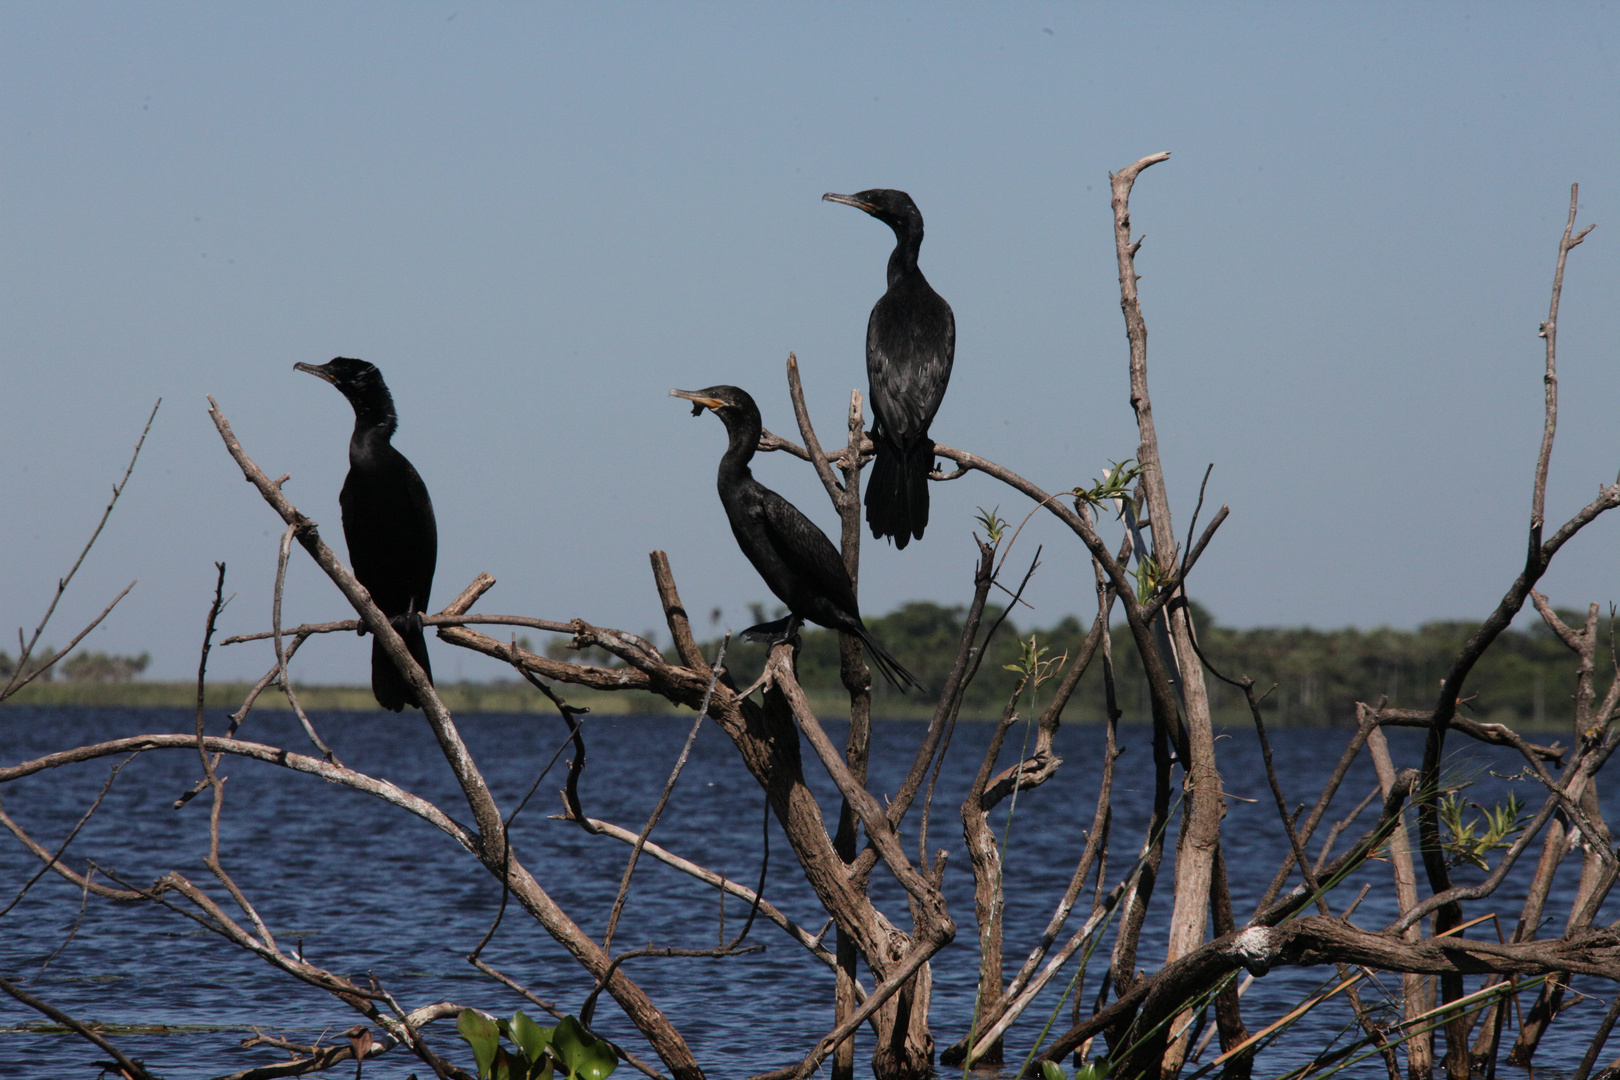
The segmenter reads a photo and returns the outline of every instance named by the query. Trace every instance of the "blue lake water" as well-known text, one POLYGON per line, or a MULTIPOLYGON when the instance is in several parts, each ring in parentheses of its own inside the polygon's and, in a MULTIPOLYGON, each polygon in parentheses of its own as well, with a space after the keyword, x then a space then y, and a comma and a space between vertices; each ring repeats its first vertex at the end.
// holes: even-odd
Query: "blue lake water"
MULTIPOLYGON (((309 959, 341 974, 374 974, 408 1009, 447 999, 508 1015, 522 1001, 465 962, 500 904, 499 886, 449 838, 415 817, 363 794, 268 765, 228 760, 222 858, 283 944, 300 940, 309 959)), ((51 873, 0 924, 0 973, 80 1019, 127 1025, 159 1024, 202 1029, 113 1039, 167 1080, 215 1077, 284 1058, 280 1050, 238 1047, 254 1026, 300 1042, 334 1036, 360 1019, 334 998, 289 978, 169 910, 90 899, 75 937, 36 980, 42 962, 63 943, 79 913, 81 892, 51 873)), ((678 1026, 712 1077, 739 1077, 796 1062, 831 1025, 831 973, 763 919, 751 934, 766 952, 726 959, 637 959, 626 968, 678 1026)), ((176 812, 170 804, 199 777, 196 751, 147 752, 128 766, 65 859, 79 870, 88 859, 144 884, 175 868, 227 901, 202 864, 207 842, 207 796, 176 812)), ((1019 797, 1008 856, 1007 973, 1015 971, 1065 888, 1094 812, 1102 727, 1072 724, 1058 738, 1065 765, 1043 789, 1019 797)), ((763 797, 720 729, 706 726, 653 839, 675 852, 752 886, 759 872, 763 797)), ((945 884, 958 938, 935 962, 934 1032, 939 1048, 956 1041, 971 1021, 976 965, 972 893, 957 808, 990 736, 990 725, 962 724, 954 735, 932 811, 929 846, 952 851, 945 884)), ((514 827, 515 849, 551 895, 599 941, 629 848, 556 819, 560 764, 514 827)), ((639 831, 678 753, 690 720, 601 717, 587 720, 588 764, 580 789, 586 813, 639 831)), ((344 763, 435 801, 461 821, 471 816, 420 715, 337 713, 313 717, 344 763)), ((1286 851, 1252 731, 1237 728, 1218 744, 1230 809, 1223 835, 1237 920, 1247 918, 1286 851)), ((645 857, 614 946, 712 947, 720 934, 716 891, 645 857)), ((185 710, 17 708, 0 710, 0 762, 11 764, 77 745, 150 732, 191 730, 185 710)), ((504 811, 514 807, 565 734, 553 716, 460 716, 459 726, 504 811)), ((567 1011, 576 1012, 592 981, 515 905, 484 958, 567 1011)), ((5 809, 53 850, 92 801, 112 763, 111 758, 33 776, 0 789, 5 809)), ((93 1076, 100 1051, 78 1038, 24 1030, 42 1018, 0 995, 0 1077, 93 1076)), ((1148 729, 1122 727, 1110 874, 1123 873, 1140 842, 1153 791, 1148 729)), ((1295 729, 1273 732, 1279 775, 1293 803, 1315 799, 1349 733, 1295 729)), ((1535 1075, 1555 1079, 1572 1071, 1606 1006, 1611 987, 1577 979, 1576 990, 1592 994, 1559 1019, 1542 1046, 1535 1075)), ((1351 1021, 1342 997, 1308 1016, 1260 1059, 1255 1076, 1277 1076, 1304 1063, 1351 1021)), ((1258 1030, 1335 975, 1330 969, 1280 970, 1256 982, 1243 1000, 1246 1023, 1258 1030)), ((819 929, 825 920, 774 822, 766 897, 803 925, 819 929)), ((1470 796, 1489 806, 1505 796, 1516 756, 1453 736, 1450 770, 1476 778, 1470 796)), ((923 727, 916 722, 875 724, 870 786, 880 794, 896 787, 923 727)), ((1371 882, 1355 921, 1376 930, 1396 914, 1387 864, 1373 862, 1333 894, 1337 911, 1371 882)), ((1150 970, 1163 960, 1162 924, 1170 903, 1172 836, 1138 961, 1150 970)), ((1469 918, 1495 912, 1510 933, 1539 843, 1494 898, 1468 906, 1469 918)), ((291 716, 254 713, 241 737, 308 753, 307 741, 291 716)), ((40 864, 0 831, 0 907, 9 901, 40 864)), ((1051 988, 1008 1037, 1009 1074, 1057 1006, 1060 988, 1051 988)), ((595 1026, 636 1054, 652 1055, 605 996, 595 1026)), ((369 1080, 430 1075, 421 1064, 397 1052, 366 1064, 369 1080)), ((1365 753, 1333 806, 1342 816, 1376 784, 1365 753)), ((1570 859, 1547 909, 1554 935, 1563 926, 1578 867, 1570 859)), ((872 890, 897 925, 909 925, 899 886, 879 871, 872 890)), ((806 746, 806 769, 830 822, 838 812, 833 787, 806 746)), ((1421 733, 1389 733, 1398 768, 1418 765, 1421 733)), ((471 1065, 449 1021, 428 1030, 440 1052, 471 1065)), ((1098 957, 1083 990, 1088 1010, 1105 960, 1098 957)), ((727 906, 728 933, 745 911, 735 898, 727 906)), ((1347 1075, 1382 1075, 1374 1058, 1347 1075)), ((1012 734, 1003 764, 1019 752, 1020 729, 1012 734)), ((1537 790, 1520 782, 1521 797, 1538 807, 1537 790)), ((915 851, 916 810, 908 821, 908 849, 915 851)), ((1617 918, 1613 899, 1599 921, 1617 918)), ((1489 922, 1469 933, 1495 936, 1489 922)))

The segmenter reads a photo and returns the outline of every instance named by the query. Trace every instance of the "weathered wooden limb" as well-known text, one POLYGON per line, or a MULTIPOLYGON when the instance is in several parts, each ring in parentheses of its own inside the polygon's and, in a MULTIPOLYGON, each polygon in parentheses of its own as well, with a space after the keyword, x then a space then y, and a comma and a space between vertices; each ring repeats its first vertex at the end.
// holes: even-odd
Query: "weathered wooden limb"
MULTIPOLYGON (((1375 854, 1397 829, 1407 800, 1413 797, 1418 778, 1418 771, 1409 769, 1398 774, 1385 797, 1378 818, 1345 853, 1315 870, 1317 878, 1325 888, 1338 881, 1375 854)), ((1248 926, 1275 926, 1296 915, 1314 902, 1314 893, 1302 882, 1252 918, 1248 926)))
MULTIPOLYGON (((1563 543, 1600 514, 1620 504, 1620 482, 1603 489, 1595 500, 1576 514, 1550 538, 1543 540, 1546 483, 1557 420, 1556 331, 1564 269, 1568 253, 1585 238, 1590 229, 1573 234, 1579 186, 1572 186, 1569 217, 1560 243, 1548 319, 1539 331, 1546 343, 1544 432, 1537 458, 1525 566, 1495 609, 1465 643, 1443 680, 1425 746, 1421 770, 1424 795, 1419 803, 1419 845, 1432 893, 1445 895, 1452 888, 1446 862, 1440 846, 1437 803, 1439 773, 1447 730, 1456 712, 1463 685, 1478 660, 1513 619, 1563 543)), ((1447 1024, 1447 1073, 1449 1080, 1468 1080, 1472 1057, 1466 1042, 1466 1020, 1459 1016, 1447 1024)), ((1463 921, 1460 902, 1441 905, 1435 912, 1434 929, 1437 935, 1458 926, 1463 921)), ((1451 1003, 1463 994, 1461 979, 1449 974, 1442 978, 1442 1003, 1451 1003)))
MULTIPOLYGON (((1300 869, 1306 886, 1323 916, 1332 914, 1318 874, 1313 868, 1298 833, 1274 765, 1273 754, 1252 679, 1246 675, 1236 680, 1224 676, 1204 658, 1204 663, 1216 677, 1242 690, 1254 724, 1261 750, 1265 774, 1274 798, 1280 824, 1289 842, 1293 857, 1300 869)), ((1399 1080, 1395 1053, 1383 1031, 1364 1007, 1347 965, 1339 963, 1338 974, 1359 1024, 1378 1049, 1392 1080, 1399 1080)), ((1212 897, 1212 911, 1226 916, 1217 920, 1216 935, 1228 933, 1235 929, 1235 925, 1219 925, 1231 922, 1229 898, 1223 913, 1218 904, 1220 889, 1212 897)), ((1228 1008, 1235 1013, 1237 1004, 1235 985, 1222 989, 1222 997, 1228 999, 1228 1008)), ((1324 845, 1317 866, 1325 862, 1329 847, 1337 833, 1337 826, 1324 845)), ((1216 878, 1224 885, 1224 867, 1217 851, 1216 878)), ((1241 1037, 1230 1042, 1233 1046, 1244 1041, 1241 1037)), ((1241 1028, 1241 1018, 1230 1026, 1241 1028)), ((1247 1067, 1251 1059, 1245 1058, 1242 1067, 1247 1067)), ((1223 1047, 1230 1044, 1223 1035, 1223 1047)))
POLYGON ((790 352, 786 363, 788 386, 796 420, 808 452, 804 456, 814 467, 834 506, 841 510, 849 493, 838 481, 814 431, 804 399, 801 381, 796 356, 790 352))
MULTIPOLYGON (((644 854, 728 894, 739 898, 747 905, 758 905, 759 914, 779 927, 830 969, 837 969, 835 954, 821 943, 820 936, 811 933, 748 887, 679 856, 650 840, 643 843, 644 854)), ((595 834, 607 836, 634 845, 638 834, 615 824, 591 817, 589 821, 595 834)), ((864 999, 865 989, 858 989, 858 995, 864 999)))
MULTIPOLYGON (((204 748, 213 753, 233 755, 272 764, 360 791, 406 810, 440 829, 471 853, 480 839, 474 831, 454 821, 435 805, 388 782, 314 757, 259 743, 208 736, 203 741, 204 748)), ((133 736, 75 748, 0 768, 0 784, 55 768, 100 758, 156 750, 195 750, 199 742, 193 733, 176 733, 133 736)), ((114 891, 110 899, 130 899, 128 895, 114 891)), ((49 856, 38 848, 35 855, 49 856)), ((79 878, 70 878, 77 884, 83 884, 79 878)))
MULTIPOLYGON (((210 415, 225 445, 243 473, 288 526, 294 526, 301 545, 341 591, 392 658, 422 704, 422 710, 473 813, 477 827, 471 852, 511 890, 511 895, 594 977, 602 979, 612 961, 556 903, 509 850, 503 818, 444 704, 398 634, 348 568, 339 561, 321 538, 316 523, 299 512, 245 452, 216 403, 210 398, 210 415)), ((703 1075, 680 1033, 639 987, 621 971, 613 971, 606 988, 679 1080, 696 1080, 703 1075)), ((576 639, 608 648, 626 660, 660 670, 684 672, 692 682, 708 682, 687 669, 670 669, 644 641, 618 631, 601 631, 577 621, 573 624, 576 639)), ((463 635, 478 645, 477 638, 501 646, 475 631, 454 627, 440 630, 441 638, 463 635)), ((652 681, 640 667, 619 673, 652 681)), ((525 653, 524 667, 541 659, 525 653)))
MULTIPOLYGON (((1403 819, 1391 834, 1389 842, 1389 856, 1399 911, 1404 915, 1417 906, 1416 876, 1408 830, 1403 819)), ((1370 720, 1371 708, 1358 703, 1358 713, 1367 732, 1367 746, 1386 799, 1397 783, 1397 774, 1382 729, 1370 720)), ((1413 1030, 1405 1044, 1409 1073, 1414 1080, 1433 1074, 1433 1032, 1413 1030)), ((1402 977, 1402 1005, 1405 1018, 1409 1022, 1429 1008, 1430 994, 1427 977, 1407 972, 1402 977)), ((1402 931, 1403 940, 1414 942, 1421 938, 1422 929, 1415 920, 1402 931)))
MULTIPOLYGON (((1590 604, 1584 627, 1578 632, 1564 623, 1541 593, 1531 590, 1531 599, 1547 627, 1577 655, 1577 684, 1572 730, 1577 747, 1586 743, 1593 728, 1595 659, 1598 640, 1598 604, 1590 604)), ((1510 939, 1516 941, 1533 939, 1542 922, 1544 907, 1557 871, 1572 848, 1567 815, 1560 813, 1548 823, 1535 873, 1527 887, 1525 903, 1510 939)), ((1530 1013, 1524 1017, 1508 1059, 1513 1064, 1528 1065, 1550 1020, 1557 1015, 1568 976, 1556 975, 1545 982, 1530 1013)), ((1565 794, 1577 799, 1588 822, 1602 823, 1602 816, 1595 799, 1595 779, 1582 770, 1570 782, 1565 794)), ((1497 1052, 1501 1025, 1495 1013, 1508 1006, 1500 1002, 1488 1012, 1472 1048, 1476 1057, 1493 1058, 1497 1052)), ((1574 926, 1583 901, 1595 884, 1601 857, 1589 850, 1583 865, 1582 884, 1571 913, 1570 926, 1574 926)), ((1600 714, 1606 719, 1612 708, 1606 700, 1600 714)))
MULTIPOLYGON (((1034 1001, 1036 997, 1060 972, 1064 965, 1103 928, 1122 897, 1127 894, 1145 862, 1140 859, 1126 879, 1120 882, 1095 906, 1086 920, 1059 950, 1051 954, 1046 963, 1016 991, 1004 994, 1001 1006, 993 1016, 986 1016, 980 1024, 976 1042, 971 1046, 975 1062, 984 1060, 1017 1019, 1034 1001)), ((966 1061, 969 1048, 965 1039, 942 1057, 942 1063, 953 1067, 966 1061)))
POLYGON ((155 1080, 147 1070, 126 1055, 113 1044, 91 1027, 26 991, 21 987, 6 979, 0 977, 0 990, 27 1006, 42 1014, 93 1044, 111 1056, 129 1080, 155 1080))
MULTIPOLYGON (((707 706, 723 669, 726 647, 729 642, 729 633, 719 647, 711 669, 709 685, 686 739, 661 793, 642 830, 636 837, 613 904, 610 911, 602 943, 603 951, 611 953, 612 940, 628 898, 634 871, 650 835, 666 808, 674 787, 690 756, 691 750, 706 718, 707 706)), ((578 806, 577 793, 569 804, 571 809, 578 806)))
MULTIPOLYGON (((1486 744, 1512 747, 1546 762, 1562 766, 1568 750, 1556 743, 1545 745, 1528 742, 1506 725, 1478 721, 1456 714, 1449 723, 1452 730, 1486 744)), ((1433 710, 1377 708, 1372 715, 1379 727, 1429 728, 1433 722, 1433 710)))
MULTIPOLYGON (((1583 848, 1582 873, 1565 927, 1565 936, 1588 929, 1597 908, 1614 883, 1614 873, 1608 872, 1600 853, 1607 850, 1607 838, 1588 838, 1584 835, 1579 838, 1583 848)), ((1544 983, 1535 1003, 1525 1017, 1508 1059, 1509 1064, 1528 1066, 1549 1026, 1563 1008, 1563 1000, 1569 984, 1569 972, 1558 972, 1544 983)), ((1581 800, 1591 816, 1601 818, 1595 778, 1587 782, 1581 800)), ((1533 926, 1525 938, 1534 938, 1533 926)))
MULTIPOLYGON (((985 1025, 980 1016, 990 1013, 1001 1014, 1003 990, 1002 918, 1005 901, 1001 851, 988 818, 986 787, 1008 730, 1019 720, 1015 706, 1027 680, 1027 676, 1016 685, 995 727, 978 772, 960 808, 963 836, 973 877, 979 960, 978 988, 975 997, 974 1022, 967 1036, 975 1051, 985 1025)), ((979 1055, 970 1052, 964 1064, 970 1069, 977 1064, 1000 1067, 1002 1060, 1000 1039, 990 1040, 979 1055)))
POLYGON ((667 556, 662 550, 655 550, 650 555, 655 584, 675 649, 683 664, 702 675, 709 675, 708 664, 693 634, 688 614, 681 602, 667 556))
MULTIPOLYGON (((1213 1003, 1222 1053, 1230 1052, 1243 1045, 1250 1037, 1241 1015, 1242 986, 1236 978, 1227 978, 1213 1003)), ((1216 889, 1211 892, 1211 919, 1214 936, 1221 937, 1237 932, 1234 912, 1231 906, 1223 848, 1217 851, 1214 867, 1216 889)), ((1248 1080, 1252 1073, 1253 1056, 1237 1053, 1229 1060, 1222 1080, 1248 1080)), ((1391 1080, 1400 1080, 1393 1074, 1391 1080)))
MULTIPOLYGON (((315 1045, 302 1045, 273 1036, 258 1034, 242 1042, 243 1049, 263 1045, 275 1046, 304 1056, 292 1060, 254 1067, 217 1078, 215 1080, 278 1080, 285 1077, 301 1076, 330 1069, 343 1062, 355 1060, 355 1047, 347 1042, 322 1047, 315 1045)), ((419 1028, 438 1020, 459 1016, 465 1007, 451 1002, 442 1002, 410 1011, 405 1018, 412 1027, 419 1028)), ((367 1045, 364 1056, 367 1061, 385 1054, 403 1044, 392 1033, 385 1031, 381 1039, 367 1045)))
MULTIPOLYGON (((918 1076, 932 1068, 932 1037, 923 1014, 930 990, 923 963, 954 936, 955 928, 933 875, 924 875, 906 859, 899 837, 878 801, 859 783, 814 716, 792 670, 792 647, 785 643, 773 648, 766 666, 770 682, 766 698, 782 700, 864 828, 868 839, 908 895, 914 924, 913 934, 903 943, 891 940, 888 956, 879 962, 863 947, 875 975, 887 984, 899 977, 891 973, 895 965, 920 976, 914 985, 896 987, 895 1007, 880 1026, 887 1030, 874 1055, 874 1068, 880 1076, 918 1076)), ((834 1029, 842 1033, 831 1045, 841 1042, 860 1025, 853 1020, 876 1009, 871 999, 834 1029)), ((819 1050, 811 1055, 818 1063, 823 1053, 819 1050)))
MULTIPOLYGON (((862 462, 858 449, 863 437, 864 421, 861 392, 852 390, 848 421, 848 440, 851 451, 840 464, 844 482, 827 488, 840 517, 840 550, 851 581, 858 591, 862 539, 860 473, 862 462)), ((840 679, 849 696, 849 726, 844 757, 856 781, 866 785, 871 735, 871 673, 864 659, 861 643, 849 634, 839 635, 840 679)), ((834 997, 835 1028, 846 1023, 864 998, 859 991, 856 942, 840 927, 834 933, 839 967, 834 997)), ((841 806, 834 846, 847 865, 857 858, 857 824, 853 807, 845 800, 841 806)), ((853 1036, 839 1043, 832 1054, 832 1080, 854 1080, 855 1040, 853 1036)), ((790 363, 789 378, 799 424, 808 444, 813 445, 814 434, 804 403, 796 365, 790 363)), ((913 1007, 921 1010, 925 1024, 929 1002, 925 1000, 913 1007)))
MULTIPOLYGON (((1115 738, 1118 716, 1109 714, 1097 806, 1091 828, 1086 832, 1084 847, 1070 882, 1035 946, 994 1004, 979 1002, 977 1030, 984 1033, 999 1028, 998 1037, 1034 998, 1034 993, 1025 993, 1031 986, 1037 993, 1085 941, 1085 932, 1076 935, 1058 952, 1056 961, 1042 967, 1102 851, 1111 812, 1111 797, 1114 766, 1118 753, 1115 738)), ((1010 786, 1011 776, 1018 775, 1020 788, 1050 778, 1060 760, 1050 753, 1049 744, 1044 759, 1039 748, 1034 755, 987 783, 994 789, 1002 779, 1010 786)), ((971 1032, 941 1055, 942 1064, 953 1067, 965 1061, 971 1038, 975 1038, 971 1032)), ((1078 668, 1095 648, 1090 638, 1075 664, 1078 668)), ((1049 715, 1055 720, 1061 709, 1060 705, 1042 714, 1043 726, 1049 715)), ((1106 906, 1111 911, 1123 889, 1124 882, 1106 906)), ((1094 629, 1105 627, 1105 613, 1094 623, 1094 629)), ((968 816, 972 802, 964 802, 963 814, 968 816)), ((1106 613, 1112 597, 1100 607, 1106 613)), ((982 792, 977 802, 981 806, 986 800, 982 792)), ((975 844, 969 842, 970 857, 975 844)), ((1099 586, 1100 596, 1107 591, 1099 586)))
POLYGON ((1608 927, 1557 940, 1503 944, 1459 937, 1431 938, 1409 943, 1395 934, 1364 931, 1339 918, 1309 915, 1275 927, 1252 927, 1214 940, 1142 980, 1118 1000, 1063 1034, 1039 1052, 1034 1063, 1062 1060, 1089 1036, 1129 1017, 1140 1008, 1139 1025, 1151 1026, 1229 973, 1241 968, 1258 975, 1283 967, 1308 967, 1340 963, 1376 969, 1434 975, 1475 975, 1495 972, 1537 976, 1560 970, 1568 962, 1570 969, 1620 981, 1620 931, 1608 927))
MULTIPOLYGON (((1371 726, 1370 722, 1358 723, 1358 729, 1342 752, 1333 772, 1303 825, 1298 827, 1301 844, 1308 844, 1357 756, 1368 739, 1371 726)), ((1289 878, 1294 865, 1294 857, 1291 849, 1256 907, 1256 913, 1269 908, 1289 878)))
MULTIPOLYGON (((990 641, 1001 620, 994 620, 990 631, 981 642, 977 637, 990 589, 995 584, 994 549, 976 538, 979 550, 974 573, 974 592, 959 640, 957 651, 936 707, 906 775, 889 802, 886 815, 894 828, 899 827, 926 778, 939 750, 944 734, 957 715, 966 689, 976 672, 990 641)), ((919 837, 926 838, 926 811, 919 826, 919 837)), ((920 848, 919 860, 928 859, 928 853, 920 848)))
POLYGON ((1569 252, 1583 241, 1596 225, 1589 225, 1578 234, 1573 233, 1578 207, 1578 184, 1572 184, 1567 223, 1559 245, 1551 296, 1548 319, 1541 325, 1539 332, 1545 343, 1545 363, 1544 386, 1545 393, 1544 430, 1538 456, 1533 487, 1531 525, 1533 532, 1539 532, 1544 520, 1545 492, 1557 420, 1557 386, 1556 355, 1557 323, 1565 267, 1569 252))
POLYGON ((210 415, 224 443, 244 475, 289 527, 294 525, 299 542, 355 608, 370 631, 382 643, 424 706, 423 710, 470 805, 481 834, 492 840, 501 833, 501 816, 446 709, 400 637, 360 583, 323 542, 315 522, 301 514, 283 494, 280 488, 247 455, 217 404, 210 398, 210 415))
MULTIPOLYGON (((1215 753, 1214 734, 1202 669, 1191 661, 1194 651, 1190 618, 1185 606, 1168 606, 1170 637, 1177 655, 1188 660, 1179 667, 1189 754, 1184 767, 1182 825, 1177 844, 1174 903, 1169 925, 1167 960, 1172 961, 1198 947, 1205 937, 1220 822, 1226 810, 1215 753)), ((1121 302, 1130 352, 1130 399, 1136 416, 1140 438, 1136 457, 1141 469, 1139 482, 1146 496, 1154 549, 1152 555, 1164 577, 1175 576, 1178 560, 1167 487, 1161 465, 1147 377, 1147 329, 1141 312, 1134 261, 1142 240, 1132 240, 1129 196, 1140 172, 1170 157, 1162 152, 1142 159, 1110 176, 1121 302)), ((1182 1017, 1176 1024, 1183 1032, 1168 1048, 1162 1069, 1172 1076, 1179 1070, 1187 1049, 1185 1032, 1191 1017, 1182 1017)))
POLYGON ((885 864, 909 895, 920 921, 934 931, 954 935, 954 924, 946 912, 944 899, 937 887, 906 858, 897 833, 889 824, 884 809, 873 795, 859 784, 815 717, 792 670, 792 646, 784 643, 774 647, 766 664, 774 677, 772 691, 784 697, 801 731, 816 752, 840 793, 850 802, 865 829, 868 839, 877 849, 885 864))

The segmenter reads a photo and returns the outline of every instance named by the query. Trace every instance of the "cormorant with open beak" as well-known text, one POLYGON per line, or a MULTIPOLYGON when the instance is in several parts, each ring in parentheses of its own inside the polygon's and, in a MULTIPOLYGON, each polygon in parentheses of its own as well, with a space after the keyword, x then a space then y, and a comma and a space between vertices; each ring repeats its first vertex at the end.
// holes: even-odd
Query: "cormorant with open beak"
POLYGON ((774 594, 788 607, 792 617, 855 636, 863 643, 882 674, 899 689, 921 685, 869 632, 860 618, 854 587, 840 554, 825 534, 791 503, 753 478, 749 465, 762 433, 761 415, 751 395, 736 386, 718 385, 696 391, 671 390, 671 395, 693 402, 693 416, 710 408, 725 424, 730 442, 719 464, 717 483, 719 494, 738 545, 774 594))

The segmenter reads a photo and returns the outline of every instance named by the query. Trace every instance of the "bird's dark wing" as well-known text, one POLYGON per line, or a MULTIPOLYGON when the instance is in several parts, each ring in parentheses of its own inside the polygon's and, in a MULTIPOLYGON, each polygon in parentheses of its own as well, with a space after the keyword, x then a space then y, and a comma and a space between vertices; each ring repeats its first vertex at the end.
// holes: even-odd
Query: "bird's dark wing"
POLYGON ((948 303, 930 288, 920 273, 890 289, 873 308, 868 326, 867 357, 871 404, 887 435, 902 446, 923 438, 939 408, 949 381, 954 355, 955 331, 954 316, 948 303))
POLYGON ((390 446, 374 460, 351 468, 339 498, 346 541, 356 577, 367 588, 382 611, 392 617, 413 609, 426 613, 436 562, 436 523, 430 496, 414 466, 390 446))
POLYGON ((404 466, 410 505, 410 514, 416 538, 418 580, 413 585, 413 590, 417 591, 423 605, 427 602, 436 566, 437 542, 436 519, 431 499, 424 482, 409 461, 402 456, 400 460, 404 466))
MULTIPOLYGON (((759 511, 767 536, 786 568, 808 588, 809 593, 831 602, 833 606, 858 620, 858 606, 851 581, 841 556, 826 534, 793 505, 774 491, 763 488, 759 511)), ((796 613, 823 622, 828 620, 800 607, 804 601, 796 598, 782 597, 796 613)))

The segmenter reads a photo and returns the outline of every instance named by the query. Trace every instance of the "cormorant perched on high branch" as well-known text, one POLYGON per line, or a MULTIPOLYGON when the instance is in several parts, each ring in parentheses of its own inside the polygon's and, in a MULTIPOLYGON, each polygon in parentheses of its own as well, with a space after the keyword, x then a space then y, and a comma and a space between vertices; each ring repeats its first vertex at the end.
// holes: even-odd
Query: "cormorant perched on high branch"
POLYGON ((714 411, 728 429, 729 445, 719 464, 717 487, 731 527, 740 548, 775 595, 787 606, 793 617, 858 637, 881 672, 897 689, 921 685, 868 631, 861 619, 852 580, 839 553, 827 536, 791 503, 756 480, 748 467, 761 438, 762 422, 758 408, 749 393, 731 385, 718 385, 696 391, 671 390, 671 395, 693 401, 693 415, 699 415, 705 407, 714 411))
MULTIPOLYGON (((414 467, 390 442, 398 425, 393 400, 377 367, 362 360, 338 357, 323 365, 295 364, 295 368, 330 382, 340 390, 355 409, 356 422, 349 446, 350 467, 339 497, 343 527, 354 574, 399 634, 431 683, 432 677, 421 617, 426 608, 436 565, 436 522, 429 493, 414 467)), ((372 653, 372 689, 379 706, 395 712, 422 704, 380 642, 374 639, 372 653)))
POLYGON ((907 192, 875 188, 850 195, 827 193, 822 199, 857 207, 892 227, 897 241, 887 265, 887 291, 872 308, 867 331, 868 396, 875 418, 872 435, 876 450, 866 496, 866 518, 875 538, 892 537, 897 548, 904 549, 912 537, 922 538, 929 516, 928 476, 934 465, 934 445, 928 431, 945 394, 953 363, 955 336, 954 316, 948 303, 931 288, 917 264, 924 231, 922 215, 907 192))

